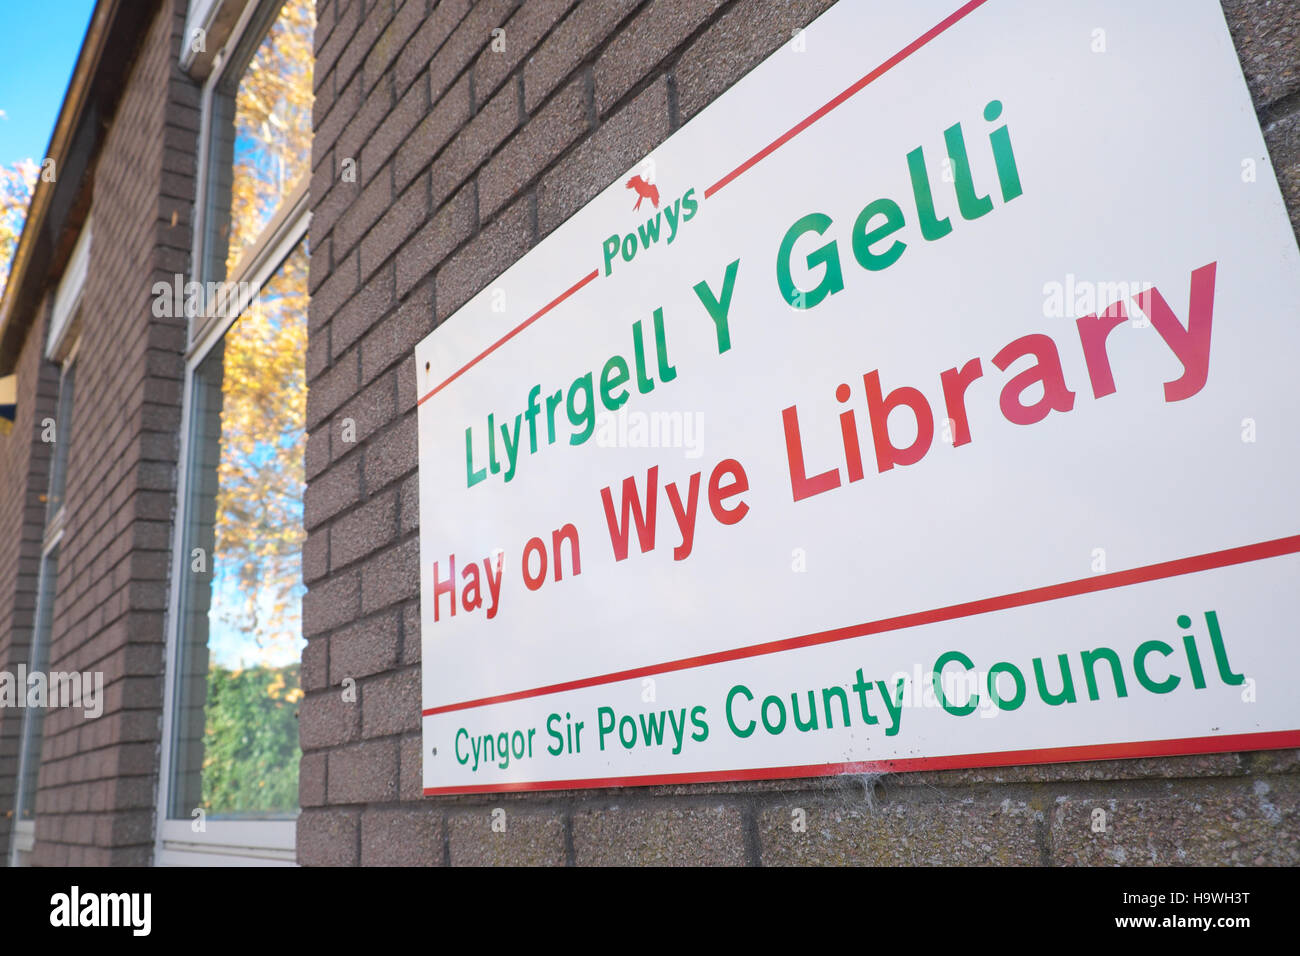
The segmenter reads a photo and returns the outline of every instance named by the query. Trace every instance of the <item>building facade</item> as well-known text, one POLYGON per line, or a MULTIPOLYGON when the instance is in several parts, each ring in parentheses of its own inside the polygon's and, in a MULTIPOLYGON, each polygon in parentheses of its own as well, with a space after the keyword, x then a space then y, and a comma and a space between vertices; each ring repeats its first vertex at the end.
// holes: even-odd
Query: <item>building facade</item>
MULTIPOLYGON (((0 375, 17 375, 14 430, 0 444, 0 673, 45 675, 45 706, 20 694, 0 709, 0 832, 10 864, 568 864, 1294 864, 1300 861, 1300 751, 1280 750, 898 774, 471 796, 423 796, 415 344, 833 3, 816 0, 99 0, 49 151, 55 174, 39 183, 0 311, 0 375)), ((1224 0, 1223 9, 1293 225, 1300 235, 1300 20, 1283 0, 1224 0)))

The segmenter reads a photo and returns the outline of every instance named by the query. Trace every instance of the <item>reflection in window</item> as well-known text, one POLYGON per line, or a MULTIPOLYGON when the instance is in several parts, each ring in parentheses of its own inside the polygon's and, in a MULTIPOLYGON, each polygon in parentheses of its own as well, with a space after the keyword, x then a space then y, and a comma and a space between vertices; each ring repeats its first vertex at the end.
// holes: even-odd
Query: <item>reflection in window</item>
POLYGON ((46 522, 48 526, 62 509, 66 479, 67 451, 70 439, 71 413, 74 390, 75 364, 69 364, 64 367, 61 375, 53 445, 49 488, 47 498, 46 522))
POLYGON ((313 58, 314 0, 288 0, 253 48, 240 51, 247 59, 242 69, 232 70, 216 88, 212 111, 211 185, 205 243, 204 280, 221 281, 233 275, 249 250, 310 167, 313 58))
POLYGON ((299 746, 296 714, 300 685, 303 521, 308 257, 305 240, 288 257, 195 371, 183 579, 172 817, 188 818, 196 807, 214 816, 267 817, 292 815, 297 809, 299 746))

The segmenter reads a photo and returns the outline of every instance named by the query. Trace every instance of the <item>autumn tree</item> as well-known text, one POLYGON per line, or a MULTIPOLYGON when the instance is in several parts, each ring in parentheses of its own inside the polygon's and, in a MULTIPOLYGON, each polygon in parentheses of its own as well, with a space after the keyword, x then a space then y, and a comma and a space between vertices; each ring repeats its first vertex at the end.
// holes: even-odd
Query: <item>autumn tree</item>
MULTIPOLYGON (((301 246, 288 256, 225 337, 221 453, 216 521, 216 551, 237 579, 240 602, 223 608, 228 623, 251 637, 262 661, 283 660, 299 647, 303 489, 306 397, 305 358, 307 339, 307 253, 301 246)), ((226 276, 238 274, 245 255, 310 168, 314 8, 311 0, 289 0, 255 52, 233 96, 233 146, 226 276)))
MULTIPOLYGON (((296 808, 299 752, 295 706, 302 696, 300 682, 303 516, 308 288, 308 254, 305 239, 294 248, 244 306, 221 342, 220 429, 212 545, 213 551, 201 760, 201 800, 213 813, 279 812, 296 808)), ((288 0, 239 77, 217 106, 214 138, 225 151, 214 179, 216 232, 209 235, 207 280, 248 280, 253 250, 266 249, 266 232, 310 171, 314 0, 288 0)))
POLYGON ((36 163, 29 159, 20 161, 8 167, 0 167, 0 299, 4 292, 27 212, 40 169, 36 163))
POLYGON ((313 0, 289 0, 254 54, 235 92, 233 126, 234 146, 228 243, 225 266, 228 275, 233 273, 245 251, 256 240, 286 198, 310 170, 314 19, 313 0))
POLYGON ((225 337, 220 453, 216 515, 216 555, 237 584, 238 602, 219 604, 226 624, 250 638, 245 659, 269 663, 296 657, 300 642, 301 552, 303 542, 302 499, 305 482, 304 465, 306 385, 305 376, 307 255, 301 246, 288 257, 225 337))

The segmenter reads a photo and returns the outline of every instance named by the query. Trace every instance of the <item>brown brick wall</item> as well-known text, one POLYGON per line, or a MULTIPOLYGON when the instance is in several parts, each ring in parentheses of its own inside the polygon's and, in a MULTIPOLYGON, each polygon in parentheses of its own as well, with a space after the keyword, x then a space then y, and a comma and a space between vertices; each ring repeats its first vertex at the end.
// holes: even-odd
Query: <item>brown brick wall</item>
MULTIPOLYGON (((791 781, 433 799, 420 796, 417 454, 413 345, 628 168, 831 4, 831 0, 404 0, 319 0, 313 158, 305 580, 301 798, 297 854, 303 864, 950 863, 1300 863, 1300 754, 1287 752, 791 781), (1090 813, 1099 806, 1108 813, 1109 831, 1093 835, 1090 813), (505 29, 506 51, 490 50, 493 29, 505 29), (355 422, 356 442, 341 440, 346 419, 355 422), (505 832, 492 829, 492 811, 505 814, 505 832), (355 703, 344 698, 344 681, 355 682, 355 703), (355 182, 340 175, 355 162, 355 182)), ((1292 5, 1271 0, 1224 0, 1227 12, 1292 215, 1300 224, 1300 29, 1292 5)))
MULTIPOLYGON (((0 671, 12 673, 28 662, 35 613, 49 471, 52 447, 42 440, 43 420, 54 417, 58 390, 58 367, 44 360, 46 322, 43 318, 33 327, 15 366, 19 401, 12 433, 0 440, 0 474, 11 479, 0 496, 0 671)), ((8 850, 17 790, 20 740, 25 710, 0 707, 0 815, 0 847, 8 850)))
POLYGON ((35 864, 144 864, 152 859, 163 687, 164 633, 180 420, 185 332, 183 321, 153 317, 151 285, 188 271, 199 93, 177 66, 185 4, 167 0, 143 37, 121 102, 108 127, 95 166, 91 209, 93 228, 67 465, 65 534, 61 545, 49 670, 103 672, 105 709, 99 719, 87 719, 80 708, 52 709, 46 717, 37 801, 35 864))

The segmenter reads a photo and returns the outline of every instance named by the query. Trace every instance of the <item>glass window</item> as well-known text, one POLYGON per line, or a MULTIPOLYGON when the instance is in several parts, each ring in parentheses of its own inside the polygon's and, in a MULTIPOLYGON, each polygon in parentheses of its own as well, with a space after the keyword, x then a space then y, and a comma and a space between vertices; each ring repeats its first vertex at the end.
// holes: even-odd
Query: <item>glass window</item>
MULTIPOLYGON (((42 746, 45 708, 28 707, 24 711, 19 762, 19 787, 16 802, 16 817, 20 822, 33 820, 35 815, 35 801, 42 746)), ((40 565, 36 614, 28 665, 28 674, 45 673, 48 669, 49 646, 53 613, 53 604, 58 563, 58 549, 56 545, 43 556, 40 565)), ((20 688, 19 693, 25 693, 26 688, 20 688)))
POLYGON ((168 711, 167 793, 159 831, 163 852, 205 841, 228 848, 281 847, 285 824, 253 821, 291 820, 298 811, 300 664, 303 646, 301 622, 306 376, 308 254, 305 203, 299 202, 310 173, 314 0, 263 1, 232 45, 226 68, 211 80, 206 98, 208 137, 196 277, 208 287, 204 320, 195 324, 187 410, 188 438, 176 572, 177 608, 168 711), (197 819, 226 823, 190 826, 197 819))
POLYGON ((245 43, 236 53, 235 66, 216 86, 212 100, 210 179, 203 272, 205 281, 221 281, 236 275, 283 203, 310 169, 314 16, 313 0, 288 0, 256 42, 245 43))
POLYGON ((242 314, 196 368, 192 388, 192 428, 183 576, 177 720, 171 817, 188 817, 200 807, 212 818, 291 816, 298 806, 298 736, 299 664, 304 643, 301 628, 304 463, 306 386, 305 371, 308 256, 304 240, 292 251, 242 314))
MULTIPOLYGON (((47 674, 58 568, 58 556, 64 516, 63 508, 74 385, 75 363, 70 359, 62 366, 57 407, 54 419, 43 424, 41 438, 52 443, 47 490, 44 497, 46 508, 41 557, 38 572, 36 609, 27 664, 27 675, 47 674)), ((25 707, 23 711, 19 752, 18 787, 15 803, 16 826, 11 844, 11 865, 25 865, 34 831, 37 785, 42 753, 45 708, 25 707)), ((25 695, 27 687, 21 684, 17 692, 25 695)), ((75 341, 69 351, 75 353, 75 341)))
POLYGON ((50 527, 62 509, 66 475, 67 453, 70 436, 71 413, 74 388, 74 364, 70 363, 64 367, 61 375, 51 462, 50 482, 47 497, 46 524, 50 527))

